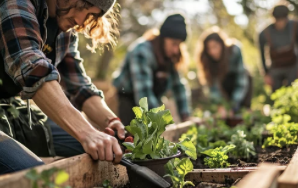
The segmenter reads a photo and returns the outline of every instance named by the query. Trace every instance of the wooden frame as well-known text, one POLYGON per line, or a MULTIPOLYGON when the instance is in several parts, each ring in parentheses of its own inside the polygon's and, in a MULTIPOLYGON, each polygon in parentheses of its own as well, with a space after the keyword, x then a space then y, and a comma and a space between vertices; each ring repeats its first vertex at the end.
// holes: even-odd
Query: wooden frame
POLYGON ((298 186, 298 150, 296 150, 296 151, 290 162, 284 172, 278 179, 278 188, 297 188, 298 186))
MULTIPOLYGON (((258 167, 239 167, 238 168, 234 168, 214 169, 196 169, 186 175, 186 179, 190 181, 197 182, 204 182, 217 183, 221 183, 223 184, 228 182, 226 181, 233 182, 237 180, 237 179, 242 178, 251 172, 258 170, 258 167)), ((282 171, 287 167, 285 166, 281 166, 277 167, 278 171, 282 171)))
POLYGON ((254 171, 255 172, 250 173, 241 180, 236 186, 238 188, 250 188, 254 187, 261 188, 277 188, 277 179, 280 174, 282 169, 281 169, 276 165, 271 164, 267 163, 260 164, 258 170, 254 171))
MULTIPOLYGON (((101 185, 104 180, 109 180, 112 186, 122 186, 128 183, 128 178, 126 168, 120 165, 114 166, 112 163, 99 161, 93 161, 88 154, 83 154, 77 156, 60 160, 47 165, 40 166, 35 168, 38 172, 42 172, 44 170, 50 169, 54 167, 65 170, 69 175, 69 179, 65 184, 72 187, 87 188, 92 188, 101 185)), ((24 187, 28 188, 32 187, 31 182, 25 176, 29 170, 26 170, 1 176, 0 177, 0 188, 19 188, 24 187)))

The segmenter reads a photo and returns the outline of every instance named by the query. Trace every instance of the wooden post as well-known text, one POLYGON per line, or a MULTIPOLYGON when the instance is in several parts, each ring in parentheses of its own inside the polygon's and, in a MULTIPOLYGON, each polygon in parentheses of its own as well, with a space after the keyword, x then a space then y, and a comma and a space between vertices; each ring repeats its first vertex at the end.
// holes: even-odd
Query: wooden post
POLYGON ((296 150, 296 151, 290 162, 284 172, 278 179, 278 188, 297 188, 298 186, 298 150, 296 150))
POLYGON ((259 188, 276 188, 277 186, 277 179, 280 174, 280 169, 275 165, 267 163, 264 163, 259 166, 258 170, 254 171, 255 172, 250 173, 241 180, 236 186, 238 188, 250 188, 254 187, 259 188))

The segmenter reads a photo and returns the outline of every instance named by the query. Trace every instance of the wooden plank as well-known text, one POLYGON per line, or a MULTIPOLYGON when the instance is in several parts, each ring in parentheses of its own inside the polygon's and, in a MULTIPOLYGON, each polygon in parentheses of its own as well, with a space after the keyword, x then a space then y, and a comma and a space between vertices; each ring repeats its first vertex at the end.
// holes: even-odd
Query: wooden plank
POLYGON ((281 173, 279 168, 275 165, 267 163, 262 163, 256 171, 250 173, 243 178, 236 186, 238 188, 250 188, 254 187, 261 188, 276 188, 277 186, 277 179, 280 174, 281 173))
POLYGON ((65 157, 40 157, 42 161, 46 164, 49 164, 62 159, 65 157))
POLYGON ((298 186, 298 150, 296 150, 296 151, 287 167, 284 172, 278 179, 278 188, 297 188, 298 186))
MULTIPOLYGON (((99 161, 93 161, 88 154, 83 154, 77 156, 60 160, 47 165, 40 166, 35 168, 38 172, 42 172, 44 170, 50 169, 54 167, 65 170, 70 176, 68 182, 67 180, 66 185, 70 185, 71 187, 86 188, 92 188, 100 185, 105 180, 111 181, 112 186, 122 186, 128 183, 128 178, 126 168, 120 165, 114 166, 112 163, 99 161)), ((26 170, 1 176, 0 177, 0 188, 9 188, 32 187, 31 183, 25 176, 29 170, 26 170)))
MULTIPOLYGON (((257 167, 238 167, 237 168, 233 168, 213 169, 196 169, 186 175, 186 179, 193 182, 202 182, 221 183, 225 183, 228 181, 235 181, 239 178, 243 178, 245 176, 249 173, 257 170, 259 168, 257 167)), ((280 167, 276 167, 279 171, 283 171, 286 167, 287 166, 278 166, 280 167)))

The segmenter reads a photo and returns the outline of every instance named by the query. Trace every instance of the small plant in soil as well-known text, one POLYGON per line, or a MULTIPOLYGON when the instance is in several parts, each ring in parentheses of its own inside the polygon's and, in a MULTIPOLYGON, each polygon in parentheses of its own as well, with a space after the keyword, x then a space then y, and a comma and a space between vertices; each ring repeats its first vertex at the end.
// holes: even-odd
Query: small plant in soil
POLYGON ((203 125, 198 127, 199 126, 193 125, 195 126, 190 127, 187 132, 183 134, 179 140, 181 141, 182 140, 188 139, 196 146, 196 150, 198 154, 199 154, 204 151, 208 149, 208 144, 210 141, 210 137, 209 137, 207 128, 204 126, 203 125))
POLYGON ((270 146, 276 146, 282 148, 290 145, 297 144, 298 140, 297 136, 298 132, 298 124, 290 122, 291 117, 288 115, 282 115, 284 116, 279 116, 274 119, 273 117, 273 122, 267 125, 267 129, 271 134, 272 132, 273 136, 268 138, 267 139, 264 143, 263 148, 270 146))
POLYGON ((110 185, 110 181, 108 180, 104 180, 102 187, 98 187, 101 188, 114 188, 110 185))
POLYGON ((246 138, 246 134, 244 134, 244 131, 242 131, 238 130, 237 133, 231 136, 231 141, 227 143, 230 144, 237 146, 231 151, 231 154, 236 157, 243 158, 249 158, 256 155, 255 149, 253 143, 254 142, 250 142, 245 139, 246 138))
POLYGON ((298 80, 294 81, 291 86, 287 87, 283 87, 274 92, 271 96, 271 98, 274 102, 273 106, 272 113, 273 116, 277 116, 287 114, 291 117, 291 121, 289 122, 293 122, 298 123, 298 102, 297 104, 298 98, 298 80))
POLYGON ((177 158, 170 160, 165 166, 166 173, 168 173, 163 177, 170 177, 173 183, 173 188, 182 188, 187 185, 189 185, 196 186, 190 181, 184 181, 185 179, 185 175, 193 170, 193 165, 189 158, 184 158, 181 160, 178 158, 177 158))
POLYGON ((221 147, 213 149, 210 149, 203 152, 201 153, 206 155, 209 157, 204 158, 204 164, 211 168, 221 168, 228 167, 229 165, 228 160, 227 162, 228 156, 228 152, 229 152, 235 148, 235 145, 226 145, 225 147, 221 147))
POLYGON ((161 135, 166 130, 166 126, 173 123, 173 118, 169 110, 165 110, 165 106, 163 105, 160 107, 149 110, 148 107, 147 98, 142 98, 139 103, 140 107, 134 107, 133 110, 136 116, 136 118, 132 120, 129 126, 126 126, 126 130, 134 136, 134 143, 124 142, 123 145, 125 145, 127 149, 131 151, 131 153, 125 154, 125 157, 133 160, 138 159, 144 160, 145 159, 158 159, 163 158, 170 157, 178 153, 178 150, 180 150, 190 157, 195 160, 197 157, 196 153, 196 149, 194 145, 189 138, 185 138, 178 143, 174 143, 164 139, 161 135))

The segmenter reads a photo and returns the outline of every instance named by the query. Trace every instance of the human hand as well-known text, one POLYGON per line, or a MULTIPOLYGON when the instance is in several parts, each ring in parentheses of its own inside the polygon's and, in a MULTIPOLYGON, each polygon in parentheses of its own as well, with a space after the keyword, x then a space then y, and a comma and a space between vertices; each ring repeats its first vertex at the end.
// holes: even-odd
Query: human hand
MULTIPOLYGON (((120 140, 124 140, 125 138, 125 127, 122 123, 119 118, 114 118, 110 120, 107 127, 117 132, 117 135, 120 140)), ((106 132, 106 129, 105 132, 110 135, 112 134, 109 134, 111 132, 106 132)), ((114 132, 113 135, 111 136, 114 136, 114 132)))
POLYGON ((122 158, 123 153, 117 139, 114 137, 99 131, 95 130, 91 130, 86 132, 81 135, 79 140, 83 147, 86 152, 86 153, 90 154, 93 159, 95 160, 108 161, 116 163, 119 163, 122 158))

